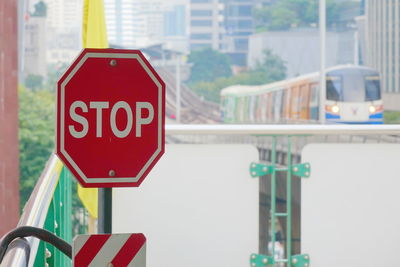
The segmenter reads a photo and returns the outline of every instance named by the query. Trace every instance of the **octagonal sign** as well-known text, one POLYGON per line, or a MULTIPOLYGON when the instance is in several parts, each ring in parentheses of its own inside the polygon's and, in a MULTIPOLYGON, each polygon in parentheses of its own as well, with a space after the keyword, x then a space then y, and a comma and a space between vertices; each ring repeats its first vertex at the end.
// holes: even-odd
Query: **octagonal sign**
POLYGON ((58 82, 57 95, 57 142, 56 153, 77 179, 83 187, 137 187, 164 153, 165 119, 165 84, 147 61, 140 51, 134 50, 102 49, 85 49, 77 58, 58 82))

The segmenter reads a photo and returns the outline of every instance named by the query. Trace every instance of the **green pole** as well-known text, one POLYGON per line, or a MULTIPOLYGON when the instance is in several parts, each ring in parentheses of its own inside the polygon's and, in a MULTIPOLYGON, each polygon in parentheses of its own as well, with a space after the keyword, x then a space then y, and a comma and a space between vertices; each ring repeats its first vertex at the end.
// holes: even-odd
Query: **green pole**
POLYGON ((271 239, 272 247, 271 251, 273 259, 275 256, 275 247, 276 237, 275 233, 276 231, 275 227, 276 221, 276 174, 275 170, 276 160, 276 147, 277 137, 273 135, 272 139, 273 143, 272 142, 271 161, 273 167, 273 171, 271 175, 271 239))
POLYGON ((287 158, 288 162, 287 181, 287 213, 286 222, 287 228, 286 226, 287 231, 286 236, 286 252, 288 264, 288 267, 292 266, 291 261, 291 253, 292 243, 291 245, 292 239, 292 206, 292 165, 291 144, 291 136, 288 136, 288 143, 287 154, 288 152, 287 158))

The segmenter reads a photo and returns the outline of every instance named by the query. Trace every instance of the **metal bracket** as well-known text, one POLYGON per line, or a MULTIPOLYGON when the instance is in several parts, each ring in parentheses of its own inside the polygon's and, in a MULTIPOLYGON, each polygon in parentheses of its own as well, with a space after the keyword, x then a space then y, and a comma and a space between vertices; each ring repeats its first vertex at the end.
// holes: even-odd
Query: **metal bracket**
POLYGON ((297 176, 308 178, 310 175, 311 171, 311 167, 310 163, 306 162, 308 163, 303 163, 294 165, 292 168, 293 174, 297 176))
POLYGON ((262 163, 258 163, 252 162, 250 165, 250 173, 253 178, 258 177, 265 175, 270 174, 274 172, 274 167, 270 165, 267 165, 262 163))
POLYGON ((268 266, 274 264, 274 260, 273 257, 259 254, 252 253, 250 257, 250 263, 251 267, 263 267, 268 266))
POLYGON ((295 255, 291 257, 291 266, 296 267, 308 267, 310 264, 310 258, 308 254, 301 254, 299 255, 295 255))

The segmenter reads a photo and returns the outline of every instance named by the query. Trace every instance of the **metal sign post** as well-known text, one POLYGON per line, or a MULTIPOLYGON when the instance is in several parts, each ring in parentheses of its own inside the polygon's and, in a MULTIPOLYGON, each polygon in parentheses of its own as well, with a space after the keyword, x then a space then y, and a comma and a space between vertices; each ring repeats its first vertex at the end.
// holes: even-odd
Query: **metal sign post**
POLYGON ((112 188, 99 188, 98 193, 98 233, 112 233, 112 188))

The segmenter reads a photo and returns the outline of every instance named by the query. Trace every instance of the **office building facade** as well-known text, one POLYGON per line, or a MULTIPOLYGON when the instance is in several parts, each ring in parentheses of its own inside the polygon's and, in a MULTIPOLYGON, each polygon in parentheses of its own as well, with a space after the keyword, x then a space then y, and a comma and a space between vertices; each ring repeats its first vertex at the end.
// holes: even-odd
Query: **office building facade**
POLYGON ((223 14, 223 4, 218 0, 190 0, 190 23, 189 21, 190 33, 189 42, 191 51, 203 48, 209 47, 215 50, 223 50, 223 35, 224 31, 223 14))
POLYGON ((38 16, 32 16, 25 20, 24 39, 24 62, 23 75, 25 79, 29 75, 38 75, 44 78, 47 74, 46 49, 47 51, 46 36, 46 17, 38 16))
POLYGON ((82 8, 83 0, 45 0, 47 7, 46 22, 45 29, 46 27, 47 64, 55 65, 60 64, 70 64, 82 48, 81 36, 82 20, 82 8))
POLYGON ((253 12, 256 2, 255 0, 224 0, 224 26, 225 30, 224 39, 224 52, 230 55, 233 65, 246 66, 247 64, 247 56, 249 45, 249 36, 254 33, 254 25, 253 12))
POLYGON ((365 54, 366 56, 365 61, 366 65, 376 68, 381 73, 381 82, 384 93, 384 100, 386 109, 396 110, 400 110, 400 0, 365 0, 365 54))
POLYGON ((129 48, 138 48, 145 47, 157 44, 178 41, 180 42, 182 38, 187 38, 186 20, 187 16, 187 0, 173 0, 169 1, 153 0, 104 0, 107 30, 109 42, 111 46, 115 46, 129 48))

